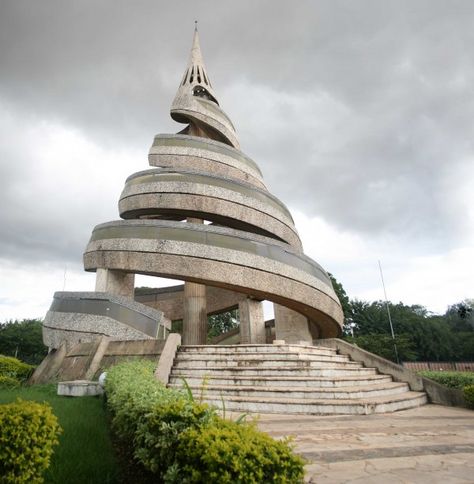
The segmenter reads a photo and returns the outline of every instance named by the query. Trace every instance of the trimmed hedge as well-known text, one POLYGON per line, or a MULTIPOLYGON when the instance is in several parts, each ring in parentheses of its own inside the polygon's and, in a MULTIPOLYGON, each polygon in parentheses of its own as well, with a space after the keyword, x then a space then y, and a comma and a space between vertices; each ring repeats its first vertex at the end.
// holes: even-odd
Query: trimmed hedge
POLYGON ((470 385, 468 385, 463 388, 463 391, 464 397, 466 401, 471 408, 474 408, 474 384, 470 385))
POLYGON ((468 385, 474 385, 474 372, 462 372, 440 371, 422 371, 418 373, 424 377, 431 379, 449 388, 462 389, 468 385))
POLYGON ((288 441, 277 441, 259 431, 253 424, 226 421, 219 417, 215 409, 193 399, 190 393, 167 388, 156 380, 153 374, 154 366, 152 362, 134 361, 117 365, 108 371, 105 387, 108 404, 112 414, 112 426, 118 436, 131 447, 135 459, 149 471, 155 474, 159 482, 172 483, 225 482, 246 483, 268 482, 281 483, 302 483, 304 461, 293 453, 288 441))
POLYGON ((58 443, 58 437, 61 431, 59 424, 48 403, 41 404, 36 402, 19 400, 14 403, 0 405, 0 482, 20 484, 25 483, 43 483, 42 475, 49 465, 54 446, 58 443))
POLYGON ((303 477, 303 462, 292 454, 291 449, 286 441, 277 441, 268 435, 258 430, 254 424, 236 424, 234 421, 219 420, 201 427, 190 427, 180 436, 177 457, 178 468, 182 469, 181 476, 181 482, 198 483, 204 482, 225 484, 236 483, 246 484, 275 483, 294 483, 301 482, 303 477))
POLYGON ((22 382, 27 380, 31 374, 35 367, 21 361, 16 358, 2 355, 0 355, 0 377, 9 377, 14 379, 21 383, 22 382))

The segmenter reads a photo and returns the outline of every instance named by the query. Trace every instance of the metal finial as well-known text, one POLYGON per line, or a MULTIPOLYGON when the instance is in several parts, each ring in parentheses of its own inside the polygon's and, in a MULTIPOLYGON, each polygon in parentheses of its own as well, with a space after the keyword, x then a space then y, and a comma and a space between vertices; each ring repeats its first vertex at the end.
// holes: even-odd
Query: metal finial
POLYGON ((195 31, 197 31, 198 30, 197 26, 198 22, 199 21, 195 20, 195 31))

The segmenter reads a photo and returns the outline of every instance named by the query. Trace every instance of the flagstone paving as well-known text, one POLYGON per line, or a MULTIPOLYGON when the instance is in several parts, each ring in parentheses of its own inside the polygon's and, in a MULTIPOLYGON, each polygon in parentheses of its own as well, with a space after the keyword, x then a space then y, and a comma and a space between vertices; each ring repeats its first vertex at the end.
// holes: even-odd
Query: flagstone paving
POLYGON ((474 483, 474 411, 435 405, 427 405, 390 414, 379 414, 364 416, 325 416, 259 415, 258 427, 275 437, 293 436, 296 451, 308 460, 306 468, 306 481, 310 483, 381 483, 385 484, 398 483, 474 483))

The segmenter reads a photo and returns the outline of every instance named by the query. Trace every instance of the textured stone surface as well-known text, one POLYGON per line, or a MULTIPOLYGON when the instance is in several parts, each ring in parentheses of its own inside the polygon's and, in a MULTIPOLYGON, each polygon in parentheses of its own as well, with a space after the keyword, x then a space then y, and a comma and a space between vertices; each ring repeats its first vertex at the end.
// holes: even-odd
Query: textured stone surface
POLYGON ((244 180, 253 185, 265 188, 261 172, 256 164, 242 152, 224 143, 207 138, 177 134, 157 134, 149 153, 149 161, 151 166, 157 166, 190 169, 189 167, 208 173, 221 174, 232 178, 244 180))
MULTIPOLYGON (((109 336, 117 339, 132 340, 152 338, 160 335, 159 330, 160 326, 169 330, 170 322, 164 317, 163 313, 124 297, 106 293, 86 292, 57 292, 51 308, 46 315, 43 324, 43 342, 50 348, 58 348, 61 342, 65 341, 69 347, 80 342, 93 341, 103 336, 109 336), (70 312, 58 311, 54 309, 57 302, 67 302, 73 300, 78 302, 78 307, 86 309, 88 302, 103 301, 106 305, 111 303, 128 311, 126 315, 128 319, 135 314, 137 324, 141 316, 146 317, 145 321, 149 321, 147 328, 148 333, 130 325, 136 323, 133 321, 128 324, 102 314, 96 314, 78 311, 70 312)), ((161 330, 161 337, 164 337, 164 330, 161 330)), ((95 305, 90 309, 94 311, 95 305)))
POLYGON ((265 325, 263 309, 263 304, 259 301, 251 298, 247 298, 239 302, 240 334, 240 344, 265 344, 266 340, 265 325))
POLYGON ((416 483, 471 483, 474 470, 474 411, 445 407, 438 405, 427 405, 403 411, 388 415, 318 417, 314 416, 260 415, 257 423, 260 429, 277 438, 292 436, 296 451, 309 461, 306 467, 306 482, 330 484, 337 483, 397 483, 401 484, 416 483))
POLYGON ((134 293, 134 283, 135 275, 130 273, 126 273, 122 271, 115 271, 107 269, 98 269, 96 272, 96 283, 95 292, 104 292, 127 297, 133 299, 134 293))
POLYGON ((288 308, 274 303, 275 335, 276 339, 285 341, 287 343, 293 343, 297 344, 303 342, 311 344, 313 338, 310 332, 308 318, 288 308))
POLYGON ((103 394, 103 389, 98 382, 91 381, 87 380, 74 380, 76 381, 58 382, 57 394, 61 396, 81 397, 86 396, 95 396, 103 394))
POLYGON ((204 391, 206 401, 220 407, 225 403, 225 408, 230 410, 263 413, 321 414, 366 414, 390 412, 426 404, 426 395, 420 392, 410 392, 407 384, 378 378, 375 369, 365 368, 359 363, 350 361, 347 356, 341 356, 331 349, 321 349, 310 346, 286 345, 261 345, 189 347, 182 346, 176 356, 170 379, 170 385, 179 387, 181 378, 185 379, 192 391, 199 395, 204 391), (304 379, 312 380, 305 386, 301 384, 304 379), (351 384, 345 387, 348 377, 351 384))

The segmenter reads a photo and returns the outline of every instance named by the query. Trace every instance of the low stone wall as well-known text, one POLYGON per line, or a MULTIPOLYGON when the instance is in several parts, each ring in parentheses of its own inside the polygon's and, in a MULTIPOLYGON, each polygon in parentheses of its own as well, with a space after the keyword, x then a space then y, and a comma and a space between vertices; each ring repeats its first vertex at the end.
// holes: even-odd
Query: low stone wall
POLYGON ((65 343, 56 350, 51 351, 35 371, 31 378, 30 383, 38 384, 50 382, 76 380, 93 380, 104 370, 124 360, 137 359, 148 359, 158 362, 166 341, 154 339, 127 341, 110 340, 109 338, 104 337, 92 342, 79 343, 67 351, 65 343))
POLYGON ((334 348, 341 354, 348 355, 352 360, 363 363, 367 367, 377 368, 380 373, 390 375, 395 381, 406 382, 412 391, 425 391, 431 403, 467 408, 468 406, 464 398, 462 391, 448 388, 432 380, 420 376, 406 368, 360 348, 347 342, 337 338, 327 338, 313 341, 316 346, 320 346, 334 348))

